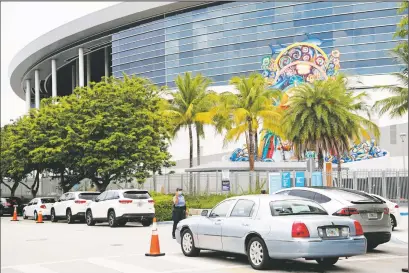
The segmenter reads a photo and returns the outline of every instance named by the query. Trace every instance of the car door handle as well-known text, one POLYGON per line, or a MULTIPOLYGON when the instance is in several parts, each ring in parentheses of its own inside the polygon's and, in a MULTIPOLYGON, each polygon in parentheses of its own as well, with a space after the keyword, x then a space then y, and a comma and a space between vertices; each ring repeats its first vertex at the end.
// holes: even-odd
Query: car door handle
POLYGON ((246 223, 242 223, 242 226, 246 226, 246 227, 250 225, 246 223))
POLYGON ((215 222, 215 225, 221 225, 221 222, 215 222))

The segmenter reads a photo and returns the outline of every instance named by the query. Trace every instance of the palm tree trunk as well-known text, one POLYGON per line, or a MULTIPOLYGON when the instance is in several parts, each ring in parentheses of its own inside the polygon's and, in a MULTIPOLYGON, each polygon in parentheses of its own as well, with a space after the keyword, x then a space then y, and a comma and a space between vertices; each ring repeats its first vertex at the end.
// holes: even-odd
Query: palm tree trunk
MULTIPOLYGON (((189 167, 192 168, 193 166, 193 140, 192 125, 190 124, 188 125, 189 135, 189 167)), ((193 179, 192 172, 190 172, 189 179, 189 192, 192 193, 193 193, 193 179)))
POLYGON ((196 127, 196 135, 197 151, 197 166, 201 165, 200 164, 201 151, 200 150, 200 134, 199 129, 200 128, 196 127))
POLYGON ((322 169, 323 171, 324 163, 323 153, 321 148, 319 148, 318 151, 318 167, 321 171, 322 169))
POLYGON ((261 160, 258 158, 258 133, 256 129, 255 134, 255 155, 256 161, 257 161, 261 160))
POLYGON ((252 128, 252 124, 251 119, 248 119, 249 133, 249 146, 248 150, 249 156, 249 160, 250 172, 253 172, 254 170, 254 136, 252 128))

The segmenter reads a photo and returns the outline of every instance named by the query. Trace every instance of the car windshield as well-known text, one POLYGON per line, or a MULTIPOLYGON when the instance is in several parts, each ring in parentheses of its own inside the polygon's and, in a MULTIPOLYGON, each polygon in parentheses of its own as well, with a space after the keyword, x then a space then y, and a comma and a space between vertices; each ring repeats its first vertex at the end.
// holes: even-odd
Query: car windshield
POLYGON ((150 198, 150 194, 146 191, 127 191, 123 193, 124 198, 135 199, 148 199, 150 198))
POLYGON ((318 204, 312 201, 304 200, 279 200, 270 202, 271 215, 276 216, 299 215, 328 215, 324 208, 323 208, 318 204))
POLYGON ((94 193, 82 193, 78 195, 79 200, 80 199, 89 200, 95 200, 98 195, 100 195, 100 193, 96 192, 94 193))
POLYGON ((55 199, 53 198, 41 198, 41 203, 45 204, 46 203, 55 203, 55 199))
POLYGON ((22 203, 22 202, 19 198, 13 197, 11 198, 6 198, 6 201, 9 203, 17 205, 22 203))

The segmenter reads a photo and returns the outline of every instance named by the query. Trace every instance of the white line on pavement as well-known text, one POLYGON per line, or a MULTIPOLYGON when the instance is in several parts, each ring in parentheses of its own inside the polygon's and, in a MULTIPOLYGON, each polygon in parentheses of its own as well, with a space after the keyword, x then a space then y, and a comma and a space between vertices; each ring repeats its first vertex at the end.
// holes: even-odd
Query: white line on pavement
POLYGON ((407 256, 389 255, 380 255, 376 257, 374 257, 358 258, 354 258, 344 259, 341 261, 365 261, 387 259, 407 259, 407 256))
POLYGON ((144 268, 139 267, 129 264, 115 261, 104 258, 91 258, 86 261, 95 265, 105 267, 111 269, 116 270, 123 273, 137 273, 135 272, 142 273, 153 273, 153 271, 150 271, 144 268))
POLYGON ((171 256, 165 256, 158 258, 159 261, 164 260, 169 262, 176 263, 188 266, 189 267, 205 269, 222 268, 220 267, 224 268, 229 265, 228 264, 219 262, 217 260, 211 259, 205 259, 196 257, 194 258, 190 258, 180 255, 173 255, 171 256))

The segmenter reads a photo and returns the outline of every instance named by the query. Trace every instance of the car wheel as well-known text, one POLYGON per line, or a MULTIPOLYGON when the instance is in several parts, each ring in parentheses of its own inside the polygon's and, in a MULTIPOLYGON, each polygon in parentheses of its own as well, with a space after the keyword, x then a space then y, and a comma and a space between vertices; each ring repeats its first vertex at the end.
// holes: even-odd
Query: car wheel
POLYGON ((340 257, 334 257, 330 258, 321 258, 316 260, 318 264, 323 265, 321 266, 326 266, 326 267, 335 265, 338 262, 339 258, 340 257))
POLYGON ((269 263, 270 259, 267 248, 264 242, 261 238, 257 237, 253 237, 249 242, 247 246, 247 254, 250 264, 253 268, 258 270, 265 269, 269 263))
POLYGON ((51 217, 50 215, 51 222, 57 222, 58 221, 55 214, 55 210, 53 208, 51 211, 51 217))
POLYGON ((4 212, 3 213, 3 208, 0 208, 0 217, 3 216, 4 212))
POLYGON ((110 227, 114 227, 118 226, 118 220, 116 218, 115 212, 116 211, 112 210, 108 213, 108 219, 109 225, 110 227))
POLYGON ((28 219, 27 215, 26 214, 24 209, 23 214, 23 219, 28 219))
POLYGON ((86 213, 86 222, 88 226, 94 226, 95 224, 95 222, 93 218, 91 210, 88 210, 86 213))
POLYGON ((390 215, 390 219, 392 230, 393 232, 396 226, 397 226, 395 217, 392 215, 390 215))
POLYGON ((151 225, 153 221, 152 219, 143 219, 141 222, 141 224, 145 227, 147 227, 151 225))
POLYGON ((370 251, 375 249, 379 244, 374 243, 370 242, 367 242, 367 251, 370 251))
POLYGON ((37 221, 38 219, 38 215, 36 211, 34 213, 34 220, 37 221))
POLYGON ((72 224, 74 221, 71 210, 69 209, 67 209, 66 214, 67 223, 70 224, 72 224))
POLYGON ((199 255, 200 253, 200 249, 196 248, 194 242, 192 232, 188 229, 187 229, 183 231, 181 238, 181 248, 184 255, 188 257, 195 257, 199 255))

